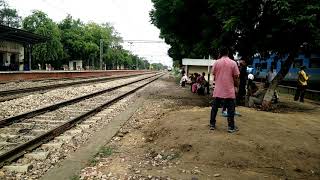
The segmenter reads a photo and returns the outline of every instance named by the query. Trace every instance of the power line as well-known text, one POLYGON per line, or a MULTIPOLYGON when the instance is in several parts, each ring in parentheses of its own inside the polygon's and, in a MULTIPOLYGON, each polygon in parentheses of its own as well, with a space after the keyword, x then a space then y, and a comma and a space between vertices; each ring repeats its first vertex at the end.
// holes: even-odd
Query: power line
POLYGON ((131 43, 166 43, 164 41, 156 40, 123 40, 124 42, 131 43))

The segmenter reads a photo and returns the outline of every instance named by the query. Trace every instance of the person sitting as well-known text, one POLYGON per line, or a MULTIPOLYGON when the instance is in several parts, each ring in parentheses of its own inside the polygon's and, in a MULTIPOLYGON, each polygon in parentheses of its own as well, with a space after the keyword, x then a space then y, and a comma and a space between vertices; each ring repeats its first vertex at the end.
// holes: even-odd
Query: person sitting
POLYGON ((191 89, 192 92, 192 86, 196 81, 195 76, 196 75, 192 74, 189 76, 190 84, 189 82, 191 89))
POLYGON ((205 78, 205 74, 203 71, 202 76, 202 80, 203 78, 202 84, 204 87, 204 89, 205 87, 208 95, 210 94, 209 84, 208 80, 207 82, 205 78))
POLYGON ((181 87, 185 87, 185 86, 189 79, 188 78, 186 74, 184 74, 186 73, 182 74, 182 79, 181 77, 180 83, 181 87))
POLYGON ((260 88, 250 96, 249 95, 249 100, 248 105, 249 107, 253 107, 255 105, 261 105, 265 94, 267 92, 269 85, 268 81, 267 83, 266 81, 263 88, 260 88))
POLYGON ((195 74, 194 80, 195 80, 192 85, 191 89, 193 93, 197 93, 198 87, 198 80, 197 82, 199 75, 200 74, 196 73, 195 74))
POLYGON ((198 88, 197 89, 197 93, 200 95, 204 95, 205 87, 204 89, 206 81, 204 75, 205 77, 205 73, 203 71, 202 75, 199 75, 197 79, 197 84, 198 88))
POLYGON ((206 88, 207 94, 210 94, 209 85, 210 84, 206 81, 205 77, 205 73, 203 71, 202 75, 199 75, 196 82, 197 82, 197 92, 199 95, 203 95, 205 94, 205 90, 206 88))

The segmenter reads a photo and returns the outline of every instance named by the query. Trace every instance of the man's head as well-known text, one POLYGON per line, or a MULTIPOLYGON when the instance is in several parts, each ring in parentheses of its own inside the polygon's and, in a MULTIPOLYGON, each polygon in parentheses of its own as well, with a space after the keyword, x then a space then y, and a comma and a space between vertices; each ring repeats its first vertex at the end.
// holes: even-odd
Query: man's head
POLYGON ((240 60, 239 62, 240 66, 243 66, 241 67, 246 66, 246 61, 244 60, 240 60))
POLYGON ((226 47, 221 47, 220 50, 220 54, 221 58, 223 56, 228 56, 229 54, 229 49, 226 47))
POLYGON ((205 76, 205 72, 204 73, 203 71, 202 76, 205 76))
POLYGON ((306 68, 306 66, 302 66, 301 65, 300 70, 305 70, 306 68))

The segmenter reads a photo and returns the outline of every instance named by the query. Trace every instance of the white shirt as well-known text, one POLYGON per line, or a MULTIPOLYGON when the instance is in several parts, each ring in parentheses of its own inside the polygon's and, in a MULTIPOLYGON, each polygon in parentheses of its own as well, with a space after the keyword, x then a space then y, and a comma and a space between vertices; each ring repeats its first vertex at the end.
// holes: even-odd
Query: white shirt
POLYGON ((248 79, 253 80, 254 80, 254 75, 250 73, 249 75, 248 73, 248 79))
POLYGON ((188 75, 185 75, 181 78, 180 83, 180 84, 184 81, 188 81, 189 80, 187 76, 188 75))

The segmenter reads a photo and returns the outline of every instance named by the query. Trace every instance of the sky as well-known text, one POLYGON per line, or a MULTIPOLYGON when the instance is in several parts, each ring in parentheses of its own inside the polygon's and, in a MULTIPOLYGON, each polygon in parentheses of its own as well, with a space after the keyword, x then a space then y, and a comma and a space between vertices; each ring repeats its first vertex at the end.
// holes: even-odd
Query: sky
POLYGON ((153 7, 151 0, 7 0, 10 7, 17 9, 20 16, 25 17, 31 14, 33 10, 40 10, 48 14, 48 16, 56 22, 59 22, 69 14, 74 18, 79 18, 84 22, 90 22, 103 23, 107 22, 114 26, 116 30, 124 40, 148 40, 149 43, 135 43, 130 44, 125 41, 123 45, 125 49, 127 49, 140 56, 140 57, 144 57, 152 63, 161 63, 172 67, 172 59, 166 54, 170 46, 164 43, 162 39, 159 38, 160 31, 153 25, 150 22, 149 12, 153 7), (150 43, 151 42, 157 42, 155 43, 150 43))

